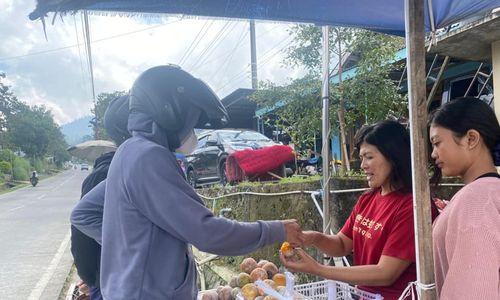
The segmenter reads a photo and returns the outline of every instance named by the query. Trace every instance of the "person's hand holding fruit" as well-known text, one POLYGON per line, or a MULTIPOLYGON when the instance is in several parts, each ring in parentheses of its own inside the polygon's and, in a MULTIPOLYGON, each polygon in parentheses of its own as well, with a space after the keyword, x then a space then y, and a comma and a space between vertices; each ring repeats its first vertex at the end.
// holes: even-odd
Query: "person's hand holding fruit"
POLYGON ((290 220, 283 220, 282 222, 285 228, 286 241, 288 241, 292 246, 297 247, 303 245, 305 238, 300 226, 297 221, 298 220, 292 219, 288 219, 290 220))

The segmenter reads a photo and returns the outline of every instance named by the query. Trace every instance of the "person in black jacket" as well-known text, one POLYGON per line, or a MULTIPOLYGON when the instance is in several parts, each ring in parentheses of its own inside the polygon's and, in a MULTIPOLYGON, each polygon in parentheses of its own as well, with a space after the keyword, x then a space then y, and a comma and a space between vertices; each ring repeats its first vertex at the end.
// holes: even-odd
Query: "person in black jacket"
MULTIPOLYGON (((71 224, 71 250, 78 274, 84 283, 79 284, 82 287, 88 287, 91 300, 99 300, 103 299, 99 288, 99 281, 101 246, 93 239, 87 236, 71 224)), ((130 137, 127 127, 129 111, 129 98, 127 94, 111 101, 106 110, 104 117, 104 125, 109 137, 119 146, 123 142, 130 137)), ((109 152, 102 155, 96 159, 92 172, 85 179, 82 184, 81 193, 81 198, 107 177, 108 169, 115 152, 109 152)))

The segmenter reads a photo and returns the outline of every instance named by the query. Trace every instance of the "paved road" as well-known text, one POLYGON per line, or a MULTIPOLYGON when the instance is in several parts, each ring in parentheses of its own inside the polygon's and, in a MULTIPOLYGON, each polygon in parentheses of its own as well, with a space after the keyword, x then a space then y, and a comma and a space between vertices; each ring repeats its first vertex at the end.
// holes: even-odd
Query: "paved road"
POLYGON ((41 180, 36 187, 26 187, 0 196, 0 298, 4 300, 17 300, 21 299, 36 300, 41 299, 56 300, 71 266, 72 260, 69 250, 70 229, 69 220, 70 211, 80 197, 80 187, 83 179, 90 173, 78 170, 69 170, 47 179, 41 180))

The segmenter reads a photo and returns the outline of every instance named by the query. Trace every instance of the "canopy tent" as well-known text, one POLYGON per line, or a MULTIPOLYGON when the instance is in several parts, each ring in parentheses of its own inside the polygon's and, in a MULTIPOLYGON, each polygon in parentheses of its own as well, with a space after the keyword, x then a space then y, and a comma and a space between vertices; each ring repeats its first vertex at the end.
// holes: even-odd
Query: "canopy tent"
MULTIPOLYGON (((285 1, 273 0, 147 0, 141 1, 123 0, 119 1, 93 0, 39 0, 37 7, 29 17, 33 20, 44 17, 48 12, 65 13, 80 10, 94 10, 137 13, 161 13, 229 18, 260 19, 279 21, 302 22, 314 23, 318 25, 330 25, 356 27, 388 32, 406 36, 408 76, 408 90, 412 153, 413 195, 415 218, 415 232, 417 263, 417 280, 416 285, 421 294, 421 299, 435 299, 432 253, 430 199, 429 181, 427 171, 427 112, 425 78, 425 52, 424 31, 431 31, 468 18, 485 13, 500 5, 500 0, 342 0, 289 0, 285 1)), ((324 69, 323 101, 328 99, 327 88, 328 80, 324 69)), ((324 103, 323 114, 323 123, 329 118, 324 103)), ((325 190, 329 191, 328 185, 324 184, 325 190)), ((327 191, 323 202, 327 203, 326 199, 327 191)))
MULTIPOLYGON (((278 0, 147 0, 140 1, 132 0, 38 0, 37 8, 28 16, 33 20, 44 17, 48 12, 58 12, 62 13, 80 10, 125 12, 130 13, 163 13, 196 16, 268 20, 311 23, 318 25, 325 25, 358 27, 391 33, 403 36, 405 31, 404 0, 306 0, 290 0, 286 1, 278 0)), ((441 28, 456 22, 488 11, 500 5, 500 0, 423 0, 425 7, 425 25, 426 31, 430 31, 434 28, 441 28), (428 4, 432 7, 431 15, 434 22, 430 22, 428 4)))

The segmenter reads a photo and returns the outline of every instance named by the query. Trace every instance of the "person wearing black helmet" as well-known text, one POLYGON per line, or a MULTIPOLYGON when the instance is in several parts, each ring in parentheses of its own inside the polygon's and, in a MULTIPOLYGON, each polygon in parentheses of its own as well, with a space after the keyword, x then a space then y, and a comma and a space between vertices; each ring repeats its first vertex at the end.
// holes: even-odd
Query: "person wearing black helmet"
POLYGON ((196 270, 191 250, 191 244, 202 251, 222 255, 242 255, 253 251, 260 247, 287 240, 297 245, 303 242, 303 236, 299 226, 295 220, 276 221, 260 221, 252 223, 242 223, 214 216, 186 180, 175 158, 174 151, 189 153, 197 146, 193 128, 221 127, 228 117, 225 109, 216 95, 205 83, 176 66, 167 65, 150 68, 137 77, 130 91, 130 112, 127 127, 133 136, 118 148, 109 170, 106 186, 102 237, 101 286, 104 299, 133 299, 140 300, 197 299, 196 270))
MULTIPOLYGON (((102 182, 104 187, 104 183, 107 176, 109 166, 113 158, 115 152, 111 151, 103 154, 96 159, 92 172, 87 176, 82 184, 81 200, 73 210, 71 217, 71 250, 78 275, 84 281, 80 285, 84 291, 85 284, 89 290, 90 300, 97 300, 102 299, 99 287, 100 259, 101 252, 100 239, 93 239, 93 235, 89 233, 88 228, 91 228, 90 232, 96 229, 100 232, 100 223, 96 226, 89 226, 89 219, 82 218, 82 212, 94 211, 96 208, 95 201, 88 200, 97 200, 97 207, 103 207, 104 197, 104 190, 95 188, 102 182)), ((129 99, 128 94, 114 99, 110 102, 105 112, 104 119, 104 126, 108 135, 115 143, 118 146, 130 137, 127 127, 129 108, 129 99)))

